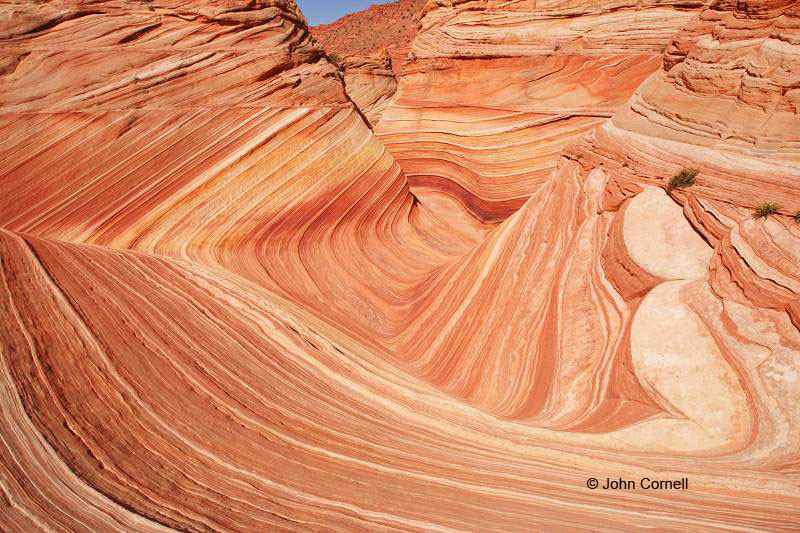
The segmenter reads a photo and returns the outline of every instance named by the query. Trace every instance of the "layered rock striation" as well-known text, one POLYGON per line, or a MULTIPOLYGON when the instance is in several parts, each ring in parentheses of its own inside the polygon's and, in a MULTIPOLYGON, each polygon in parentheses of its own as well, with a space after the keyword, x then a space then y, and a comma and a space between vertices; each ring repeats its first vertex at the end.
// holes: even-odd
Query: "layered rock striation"
POLYGON ((111 4, 95 4, 92 11, 46 19, 41 6, 16 6, 41 22, 29 30, 19 30, 1 46, 4 54, 23 57, 13 72, 0 79, 3 95, 1 123, 8 141, 3 148, 2 177, 7 193, 0 204, 0 222, 9 230, 63 240, 177 257, 226 268, 327 313, 331 302, 341 302, 332 317, 336 320, 357 308, 356 328, 376 317, 378 331, 398 322, 385 309, 404 305, 395 290, 417 282, 420 274, 470 246, 462 231, 440 232, 435 218, 416 209, 400 167, 374 136, 346 93, 340 72, 314 43, 294 2, 267 2, 263 4, 200 5, 189 8, 140 4, 140 11, 111 4), (344 254, 348 259, 331 269, 331 258, 344 254))
POLYGON ((0 180, 0 523, 12 531, 129 531, 574 530, 650 528, 669 531, 791 530, 800 518, 797 464, 800 450, 800 243, 797 136, 800 126, 794 93, 800 69, 800 12, 789 0, 695 3, 430 2, 396 98, 372 131, 366 121, 386 101, 373 77, 387 65, 355 61, 341 73, 312 38, 293 0, 260 2, 4 4, 0 21, 0 180), (590 479, 690 479, 685 490, 592 491, 585 484, 590 479), (669 188, 671 178, 683 169, 697 170, 694 185, 669 188), (768 201, 780 205, 772 216, 754 219, 755 208, 768 201))
POLYGON ((364 114, 371 126, 377 125, 395 93, 397 88, 397 82, 392 67, 392 60, 389 54, 385 52, 379 55, 371 57, 355 56, 348 56, 339 63, 344 75, 344 81, 347 94, 364 114))
POLYGON ((556 164, 560 151, 570 142, 608 119, 661 63, 661 55, 675 31, 695 17, 703 2, 526 2, 508 1, 430 2, 426 9, 396 97, 377 134, 400 162, 416 195, 453 216, 469 216, 485 227, 493 227, 521 207, 545 181, 556 164))

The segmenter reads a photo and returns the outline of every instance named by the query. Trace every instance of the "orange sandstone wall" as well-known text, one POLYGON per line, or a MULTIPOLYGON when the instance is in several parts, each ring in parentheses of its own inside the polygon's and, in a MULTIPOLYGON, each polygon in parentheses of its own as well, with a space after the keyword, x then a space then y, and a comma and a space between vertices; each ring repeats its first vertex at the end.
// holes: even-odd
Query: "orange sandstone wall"
POLYGON ((294 2, 269 2, 252 4, 135 4, 100 3, 65 7, 63 13, 50 5, 11 4, 0 51, 15 61, 13 70, 1 77, 0 127, 5 134, 0 171, 6 193, 0 202, 0 224, 7 229, 62 240, 143 251, 227 268, 335 318, 354 313, 353 327, 382 331, 398 322, 387 310, 398 306, 398 287, 416 282, 420 274, 470 246, 459 231, 443 232, 434 228, 431 217, 416 210, 400 168, 374 136, 345 93, 341 75, 314 43, 294 2), (347 261, 332 261, 332 257, 345 255, 347 261))
POLYGON ((696 15, 703 2, 578 2, 482 1, 430 2, 423 14, 410 59, 404 68, 397 95, 377 133, 402 166, 415 193, 427 203, 454 216, 461 213, 485 227, 493 227, 519 208, 547 179, 564 145, 606 120, 661 63, 661 54, 674 33, 696 15))
POLYGON ((397 88, 396 78, 392 70, 392 59, 388 53, 384 53, 378 56, 369 57, 357 56, 348 56, 341 61, 340 66, 344 73, 344 81, 347 94, 364 114, 371 126, 377 125, 383 113, 388 106, 397 88))

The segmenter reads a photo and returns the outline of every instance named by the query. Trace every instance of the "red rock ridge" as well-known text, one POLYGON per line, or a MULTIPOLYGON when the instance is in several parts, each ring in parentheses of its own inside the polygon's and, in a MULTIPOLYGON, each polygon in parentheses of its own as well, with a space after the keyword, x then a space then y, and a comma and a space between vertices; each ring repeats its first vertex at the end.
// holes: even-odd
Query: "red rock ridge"
POLYGON ((310 29, 314 37, 330 52, 342 56, 372 56, 380 54, 384 49, 389 51, 395 71, 398 72, 410 49, 411 43, 415 36, 420 13, 425 4, 425 0, 399 0, 389 3, 371 5, 368 9, 347 15, 332 23, 315 26, 310 29))

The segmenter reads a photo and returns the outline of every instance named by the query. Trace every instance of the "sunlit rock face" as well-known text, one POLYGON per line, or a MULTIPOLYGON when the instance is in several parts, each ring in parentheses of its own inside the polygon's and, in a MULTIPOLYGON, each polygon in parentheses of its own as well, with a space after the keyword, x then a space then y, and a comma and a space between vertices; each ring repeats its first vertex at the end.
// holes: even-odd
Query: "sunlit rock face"
POLYGON ((430 2, 422 17, 409 62, 405 64, 398 94, 377 133, 404 169, 415 195, 450 216, 461 213, 484 227, 492 227, 515 211, 546 181, 565 145, 609 118, 623 104, 645 78, 661 66, 661 54, 675 31, 695 17, 703 2, 679 2, 485 1, 430 2))
POLYGON ((346 91, 348 95, 362 112, 373 128, 380 120, 383 113, 388 106, 398 87, 392 67, 392 60, 389 54, 385 52, 374 57, 350 56, 343 59, 340 65, 343 71, 346 91))
POLYGON ((51 13, 49 6, 20 4, 8 9, 3 52, 18 59, 14 70, 0 79, 2 85, 3 179, 6 192, 0 205, 0 223, 9 230, 71 241, 190 259, 208 265, 223 265, 254 281, 332 315, 334 320, 355 313, 352 327, 386 332, 398 322, 388 309, 404 307, 403 287, 419 283, 419 274, 464 251, 471 243, 459 230, 440 232, 429 215, 416 209, 400 167, 377 140, 345 92, 340 72, 314 43, 293 1, 213 5, 99 4, 51 13))
POLYGON ((792 530, 800 519, 797 471, 800 443, 800 227, 790 216, 800 209, 796 84, 800 73, 800 23, 795 2, 696 3, 430 2, 394 104, 376 122, 383 144, 366 123, 386 86, 372 80, 386 65, 354 60, 340 71, 314 43, 294 2, 3 4, 0 11, 0 525, 11 531, 355 531, 792 530), (590 490, 588 478, 689 479, 686 490, 590 490), (698 170, 694 186, 668 189, 669 180, 682 168, 698 170), (775 215, 756 220, 753 209, 766 202, 781 204, 775 215))
POLYGON ((364 10, 348 14, 329 24, 323 24, 310 28, 311 33, 327 51, 343 57, 350 56, 373 56, 387 50, 392 58, 392 67, 397 71, 408 53, 416 32, 420 13, 427 3, 427 0, 394 0, 389 2, 373 3, 364 10))

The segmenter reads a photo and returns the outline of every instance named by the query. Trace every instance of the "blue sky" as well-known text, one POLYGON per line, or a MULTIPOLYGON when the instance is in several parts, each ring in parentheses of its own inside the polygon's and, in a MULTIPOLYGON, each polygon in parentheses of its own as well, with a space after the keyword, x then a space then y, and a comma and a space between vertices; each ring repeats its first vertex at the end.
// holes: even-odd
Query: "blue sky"
POLYGON ((295 0, 306 17, 311 26, 333 22, 346 14, 363 10, 373 4, 378 4, 389 3, 394 0, 295 0))

